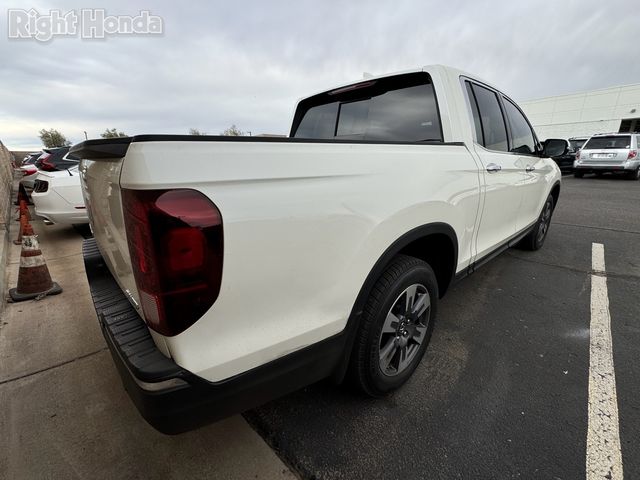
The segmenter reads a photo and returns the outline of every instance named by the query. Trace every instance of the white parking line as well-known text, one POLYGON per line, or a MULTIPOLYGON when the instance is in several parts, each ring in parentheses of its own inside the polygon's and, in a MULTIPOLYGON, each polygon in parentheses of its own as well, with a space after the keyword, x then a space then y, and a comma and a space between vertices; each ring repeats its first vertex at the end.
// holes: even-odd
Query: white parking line
POLYGON ((604 245, 593 242, 592 249, 591 301, 590 348, 587 446, 586 459, 586 476, 588 480, 603 479, 617 480, 623 478, 623 470, 619 431, 618 409, 612 347, 608 293, 605 272, 604 245))

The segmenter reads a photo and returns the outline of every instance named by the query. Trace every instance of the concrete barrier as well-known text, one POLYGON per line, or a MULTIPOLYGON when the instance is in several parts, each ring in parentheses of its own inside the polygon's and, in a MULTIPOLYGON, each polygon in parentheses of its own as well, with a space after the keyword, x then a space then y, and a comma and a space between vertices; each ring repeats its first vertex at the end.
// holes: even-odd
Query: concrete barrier
MULTIPOLYGON (((6 270, 7 254, 9 239, 9 227, 12 220, 11 213, 11 207, 12 203, 11 198, 14 173, 12 167, 13 155, 0 140, 0 291, 4 297, 6 290, 6 286, 5 282, 6 276, 6 270)), ((0 302, 0 311, 4 308, 4 300, 0 302)))

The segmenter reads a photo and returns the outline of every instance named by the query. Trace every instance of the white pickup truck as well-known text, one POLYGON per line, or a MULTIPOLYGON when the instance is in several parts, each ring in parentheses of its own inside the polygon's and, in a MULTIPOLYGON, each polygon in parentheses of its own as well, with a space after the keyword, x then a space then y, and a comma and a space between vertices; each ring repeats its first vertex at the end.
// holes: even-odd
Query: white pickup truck
POLYGON ((432 66, 341 86, 303 99, 297 105, 289 138, 152 135, 86 141, 71 148, 82 159, 80 172, 84 196, 95 239, 85 241, 84 252, 87 274, 99 321, 126 388, 144 418, 161 432, 177 433, 252 407, 328 376, 339 382, 346 377, 368 395, 381 396, 401 386, 411 375, 425 352, 433 328, 438 302, 452 282, 470 273, 488 259, 518 243, 533 250, 542 247, 560 191, 560 171, 550 158, 567 150, 567 141, 554 139, 541 143, 519 107, 499 90, 469 74, 444 66, 432 66))

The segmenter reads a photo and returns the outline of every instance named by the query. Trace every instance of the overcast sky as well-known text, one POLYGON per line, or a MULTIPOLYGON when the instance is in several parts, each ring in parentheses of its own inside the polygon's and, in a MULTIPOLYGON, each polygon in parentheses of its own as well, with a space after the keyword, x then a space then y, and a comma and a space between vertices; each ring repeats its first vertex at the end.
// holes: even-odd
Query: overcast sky
POLYGON ((142 2, 118 0, 106 2, 37 0, 32 2, 3 2, 0 19, 0 139, 11 149, 31 149, 40 145, 37 132, 42 128, 57 128, 73 142, 82 141, 85 130, 91 139, 112 126, 129 134, 156 133, 187 133, 191 127, 216 135, 232 124, 252 133, 287 134, 295 101, 302 96, 362 77, 363 71, 378 74, 438 63, 454 66, 481 76, 519 101, 541 97, 640 82, 640 58, 636 45, 639 18, 636 1, 455 1, 321 1, 156 1, 142 2), (163 18, 164 33, 159 36, 111 36, 103 40, 59 37, 45 43, 30 39, 8 39, 7 8, 32 8, 44 15, 57 8, 63 13, 84 8, 107 8, 107 15, 136 15, 143 9, 163 18))

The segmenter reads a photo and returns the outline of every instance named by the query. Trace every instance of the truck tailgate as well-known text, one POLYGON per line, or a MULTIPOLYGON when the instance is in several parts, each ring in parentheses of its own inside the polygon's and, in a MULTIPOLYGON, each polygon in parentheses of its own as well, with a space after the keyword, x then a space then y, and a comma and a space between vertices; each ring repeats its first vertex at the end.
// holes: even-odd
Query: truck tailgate
MULTIPOLYGON (((126 296, 138 313, 142 316, 139 297, 134 277, 127 243, 120 186, 120 175, 126 150, 130 141, 127 137, 128 142, 123 142, 124 139, 116 139, 109 141, 100 141, 99 145, 103 147, 111 145, 115 147, 112 154, 105 152, 103 158, 89 160, 83 159, 79 168, 82 190, 90 222, 97 245, 108 268, 126 296)), ((157 345, 164 353, 168 355, 164 342, 156 340, 157 345)), ((84 155, 98 156, 93 152, 84 155)))

